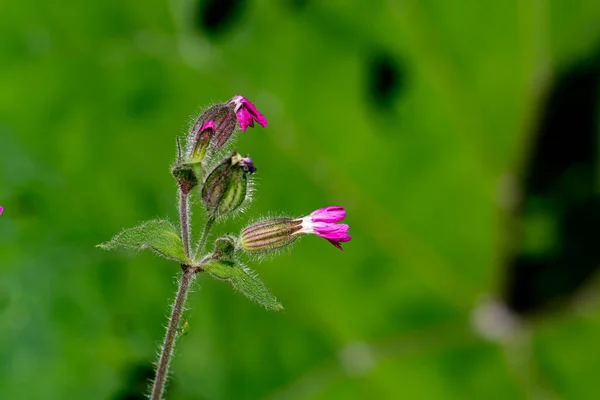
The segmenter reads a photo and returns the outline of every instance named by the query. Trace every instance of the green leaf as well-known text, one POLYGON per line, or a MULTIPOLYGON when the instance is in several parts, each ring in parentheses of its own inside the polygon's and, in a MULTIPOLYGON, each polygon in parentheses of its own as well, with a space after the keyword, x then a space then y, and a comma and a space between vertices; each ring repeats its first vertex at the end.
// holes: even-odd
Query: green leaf
POLYGON ((217 261, 203 266, 210 275, 218 279, 230 281, 234 288, 252 300, 260 304, 269 310, 278 311, 282 310, 283 306, 276 298, 266 287, 253 270, 245 266, 228 261, 217 261))
POLYGON ((109 241, 96 246, 107 250, 111 250, 120 247, 139 249, 144 249, 148 248, 165 258, 177 261, 181 263, 190 264, 189 260, 184 253, 182 242, 175 228, 169 221, 163 220, 150 220, 134 228, 126 229, 109 241))

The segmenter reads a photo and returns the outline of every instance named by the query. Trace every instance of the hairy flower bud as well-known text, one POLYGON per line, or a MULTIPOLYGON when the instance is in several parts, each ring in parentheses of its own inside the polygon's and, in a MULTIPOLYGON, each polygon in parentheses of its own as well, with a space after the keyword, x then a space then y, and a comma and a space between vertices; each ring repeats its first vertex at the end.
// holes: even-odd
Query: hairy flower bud
POLYGON ((209 174, 204 183, 201 194, 203 202, 208 212, 214 217, 218 217, 237 210, 247 198, 248 190, 248 179, 247 175, 256 171, 251 159, 242 157, 239 153, 235 152, 229 157, 222 162, 209 174))
POLYGON ((302 227, 302 221, 297 219, 285 218, 278 218, 265 221, 251 225, 242 230, 240 237, 240 243, 243 250, 249 253, 262 253, 281 248, 291 244, 298 238, 297 233, 301 231, 302 227))
POLYGON ((187 139, 186 158, 187 162, 192 163, 201 162, 205 157, 210 145, 216 150, 222 148, 232 135, 236 127, 237 119, 234 107, 228 104, 218 104, 211 107, 199 116, 191 129, 187 139))
POLYGON ((226 103, 218 104, 211 107, 199 116, 192 127, 187 137, 186 156, 186 163, 195 164, 203 161, 206 157, 222 148, 229 140, 235 129, 238 122, 243 133, 249 127, 253 127, 255 121, 265 128, 267 125, 267 120, 256 108, 252 102, 240 95, 236 95, 226 103))

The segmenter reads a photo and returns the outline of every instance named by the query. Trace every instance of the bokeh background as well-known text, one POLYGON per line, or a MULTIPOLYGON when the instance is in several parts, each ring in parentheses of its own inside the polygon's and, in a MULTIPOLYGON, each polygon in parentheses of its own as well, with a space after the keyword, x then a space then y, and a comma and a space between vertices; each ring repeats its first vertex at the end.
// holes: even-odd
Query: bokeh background
MULTIPOLYGON (((598 200, 598 141, 600 114, 600 2, 595 0, 451 1, 266 1, 252 0, 46 1, 22 0, 0 4, 0 205, 5 208, 0 218, 0 397, 4 399, 144 399, 174 289, 178 266, 146 252, 104 252, 94 247, 124 228, 161 215, 177 221, 175 185, 168 168, 175 158, 175 136, 184 134, 201 107, 242 94, 252 100, 270 121, 267 129, 254 128, 239 136, 237 150, 251 155, 259 171, 255 202, 242 219, 219 226, 217 232, 236 231, 247 221, 271 212, 301 215, 326 205, 346 205, 353 238, 342 254, 321 238, 304 238, 290 253, 253 267, 286 307, 282 313, 268 312, 231 290, 227 283, 200 277, 185 316, 190 328, 178 345, 168 399, 600 399, 600 304, 596 271, 600 258, 600 206, 598 200)), ((196 203, 193 216, 199 224, 203 214, 196 203)))

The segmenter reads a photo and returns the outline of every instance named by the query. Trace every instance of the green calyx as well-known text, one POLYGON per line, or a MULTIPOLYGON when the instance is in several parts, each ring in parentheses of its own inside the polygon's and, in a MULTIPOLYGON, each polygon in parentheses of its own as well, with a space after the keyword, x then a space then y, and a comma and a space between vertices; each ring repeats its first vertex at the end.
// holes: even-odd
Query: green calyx
POLYGON ((214 169, 207 177, 202 188, 201 195, 203 203, 209 213, 216 217, 222 216, 235 211, 239 209, 247 198, 248 192, 248 174, 254 172, 254 168, 249 168, 249 159, 242 158, 236 151, 231 156, 227 158, 214 169))

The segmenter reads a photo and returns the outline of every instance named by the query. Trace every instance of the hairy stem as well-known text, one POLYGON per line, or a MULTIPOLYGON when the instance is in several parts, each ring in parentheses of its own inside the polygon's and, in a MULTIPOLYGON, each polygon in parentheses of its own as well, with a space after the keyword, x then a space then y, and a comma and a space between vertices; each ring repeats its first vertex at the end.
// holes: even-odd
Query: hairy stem
POLYGON ((189 290, 190 285, 193 280, 195 271, 191 268, 187 268, 182 274, 179 284, 178 291, 173 306, 167 329, 166 335, 162 346, 157 368, 156 374, 150 398, 152 400, 161 400, 167 378, 169 366, 173 353, 175 342, 178 336, 178 327, 185 307, 185 303, 189 290))
POLYGON ((208 237, 209 232, 215 220, 213 216, 209 216, 206 222, 199 242, 198 245, 194 258, 194 260, 198 260, 205 248, 208 237))
POLYGON ((188 207, 188 193, 184 192, 180 187, 179 194, 180 192, 180 199, 179 210, 181 230, 182 240, 185 254, 189 259, 190 255, 189 242, 190 234, 189 230, 188 207))

